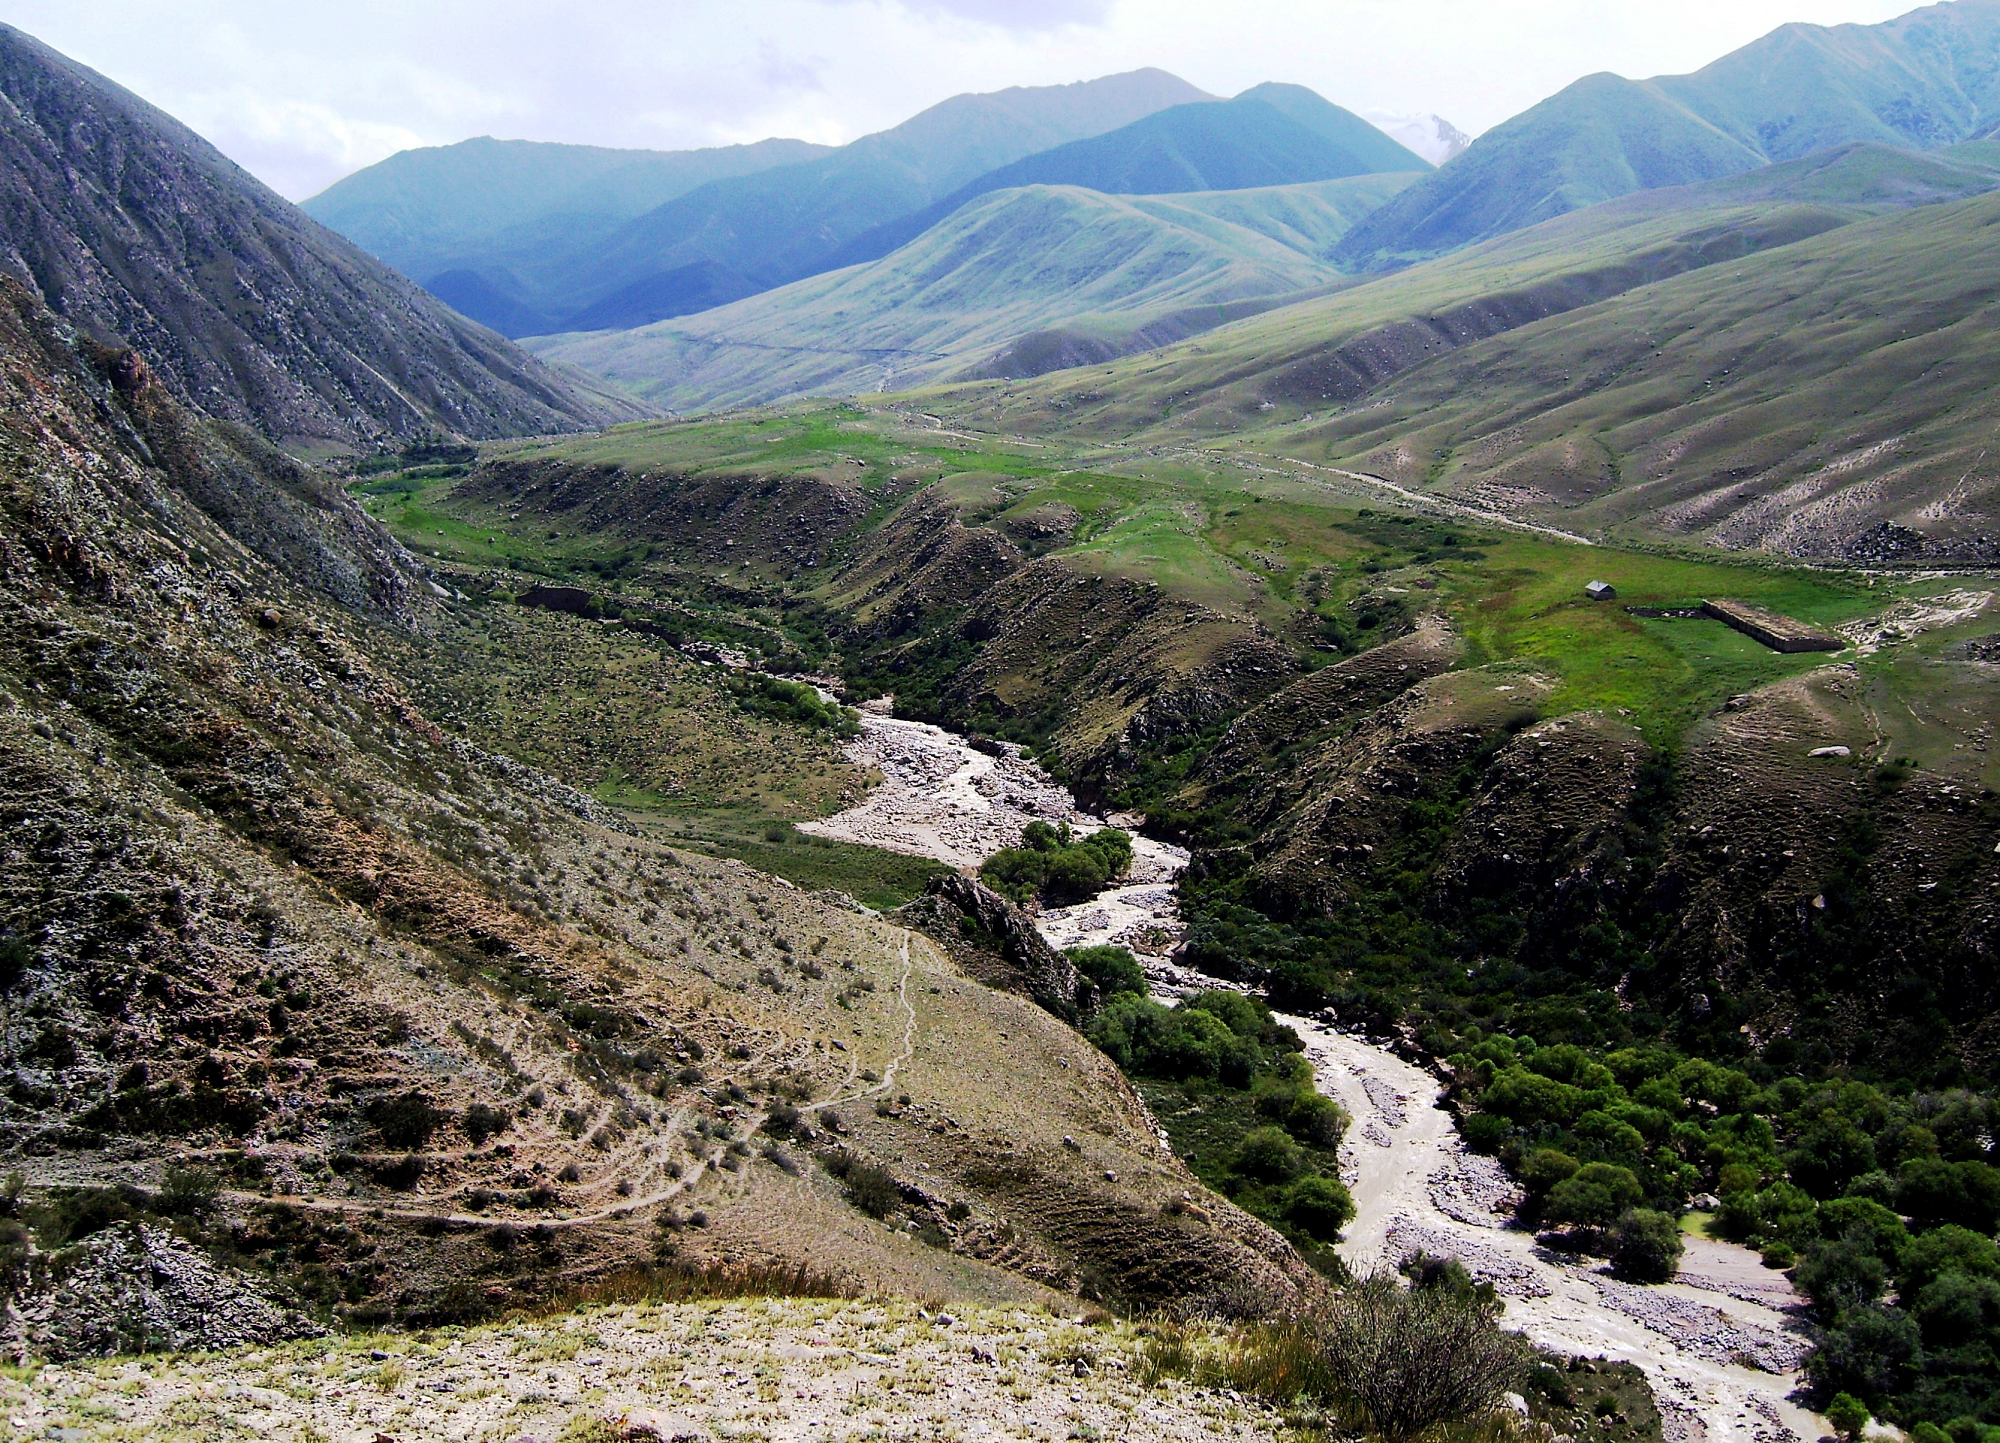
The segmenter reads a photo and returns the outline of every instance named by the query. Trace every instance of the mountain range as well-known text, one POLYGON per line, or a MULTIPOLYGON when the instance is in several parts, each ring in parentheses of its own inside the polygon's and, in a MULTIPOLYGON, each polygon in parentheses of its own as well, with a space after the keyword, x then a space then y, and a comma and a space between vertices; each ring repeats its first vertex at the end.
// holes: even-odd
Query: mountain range
MULTIPOLYGON (((418 278, 453 291, 479 318, 515 334, 624 327, 707 308, 813 273, 855 235, 926 205, 989 170, 1067 142, 1111 131, 1167 107, 1209 97, 1162 71, 1145 70, 1074 85, 1016 89, 949 99, 892 128, 816 157, 708 182, 607 229, 588 211, 581 236, 571 232, 570 219, 583 205, 536 196, 506 209, 504 223, 464 244, 425 252, 418 278)), ((476 185, 480 152, 428 154, 427 174, 452 177, 401 222, 411 229, 443 230, 455 186, 476 185)), ((379 186, 371 170, 304 203, 309 213, 356 227, 379 186)), ((576 175, 598 165, 593 152, 567 146, 540 156, 560 176, 562 191, 599 207, 576 175)))
POLYGON ((885 258, 793 283, 710 311, 633 330, 530 339, 530 350, 613 381, 651 403, 678 413, 764 403, 787 396, 899 389, 975 372, 1024 376, 1160 345, 1348 281, 1328 258, 1347 228, 1417 176, 1407 171, 1296 185, 1191 194, 1109 195, 1075 186, 1031 185, 1001 190, 968 202, 885 258))
POLYGON ((1373 270, 1439 254, 1633 191, 1719 178, 1842 144, 1868 141, 1916 149, 1935 149, 1979 136, 2000 122, 2000 5, 1993 0, 1951 0, 1875 26, 1789 24, 1689 75, 1634 81, 1606 73, 1587 77, 1480 137, 1457 158, 1354 230, 1342 245, 1342 263, 1373 270))

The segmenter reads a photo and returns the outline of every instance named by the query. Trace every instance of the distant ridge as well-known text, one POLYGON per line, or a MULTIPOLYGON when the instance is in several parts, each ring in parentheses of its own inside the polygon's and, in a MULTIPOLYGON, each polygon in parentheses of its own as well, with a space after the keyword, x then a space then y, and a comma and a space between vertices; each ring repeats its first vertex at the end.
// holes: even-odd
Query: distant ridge
POLYGON ((754 173, 828 154, 832 148, 789 139, 690 151, 630 150, 479 137, 450 145, 404 151, 343 179, 302 204, 302 209, 393 267, 429 286, 437 275, 473 266, 505 267, 549 244, 578 246, 709 181, 754 173))
POLYGON ((493 333, 472 324, 278 197, 177 121, 20 31, 0 25, 0 264, 79 329, 137 348, 169 390, 213 416, 246 424, 284 445, 351 447, 444 433, 476 438, 593 427, 644 412, 633 402, 595 397, 493 333))
POLYGON ((414 267, 418 278, 477 318, 512 335, 628 327, 709 308, 824 270, 840 247, 869 228, 922 207, 988 171, 1042 150, 1110 131, 1167 107, 1213 98, 1165 71, 1146 69, 1080 83, 955 96, 894 127, 835 149, 772 165, 779 152, 758 148, 685 153, 673 165, 738 165, 742 173, 715 176, 645 208, 606 219, 606 187, 622 204, 638 193, 632 164, 649 184, 663 184, 657 162, 608 161, 627 152, 597 152, 598 178, 575 184, 533 216, 500 230, 453 239, 448 206, 399 200, 401 179, 416 169, 501 165, 513 176, 550 163, 570 175, 587 157, 500 150, 494 141, 395 158, 350 177, 308 204, 381 257, 414 267), (394 226, 406 222, 431 227, 420 255, 410 254, 394 226))
POLYGON ((1874 26, 1787 25, 1689 75, 1634 82, 1608 73, 1589 76, 1477 139, 1467 150, 1349 234, 1340 259, 1351 267, 1377 269, 1445 253, 1629 192, 1714 179, 1848 143, 1872 142, 1925 151, 1949 146, 2000 125, 2000 0, 1954 0, 1874 26))
POLYGON ((1368 123, 1300 86, 1265 84, 1226 102, 1193 103, 1161 111, 1116 131, 1042 152, 986 173, 933 204, 860 235, 832 257, 829 269, 878 259, 908 243, 983 194, 1029 185, 1076 186, 1112 195, 1152 195, 1236 190, 1338 179, 1361 174, 1422 172, 1429 164, 1368 123))

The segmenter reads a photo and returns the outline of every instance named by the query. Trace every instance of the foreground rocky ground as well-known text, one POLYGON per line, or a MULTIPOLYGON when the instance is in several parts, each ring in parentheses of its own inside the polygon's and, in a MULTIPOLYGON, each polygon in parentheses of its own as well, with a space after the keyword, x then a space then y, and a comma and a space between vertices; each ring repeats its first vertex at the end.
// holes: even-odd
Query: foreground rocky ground
POLYGON ((1281 1430, 1276 1414, 1231 1392, 1142 1379, 1142 1334, 1126 1324, 1085 1325, 1038 1309, 940 1311, 901 1301, 762 1301, 614 1306, 533 1322, 402 1336, 351 1336, 256 1350, 52 1366, 0 1382, 10 1432, 21 1438, 203 1440, 262 1438, 294 1443, 417 1443, 421 1440, 503 1440, 507 1443, 605 1443, 614 1438, 701 1439, 1271 1439, 1281 1430))

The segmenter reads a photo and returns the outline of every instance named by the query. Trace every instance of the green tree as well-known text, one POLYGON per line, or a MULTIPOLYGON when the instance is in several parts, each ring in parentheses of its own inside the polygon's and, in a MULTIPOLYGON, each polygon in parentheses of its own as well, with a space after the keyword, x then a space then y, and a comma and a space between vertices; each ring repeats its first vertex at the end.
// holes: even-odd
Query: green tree
POLYGON ((1683 1238, 1676 1220, 1666 1213, 1633 1207, 1623 1213, 1616 1224, 1612 1241, 1612 1264, 1619 1273, 1641 1282, 1666 1282, 1677 1272, 1683 1249, 1683 1238))
POLYGON ((1927 1350, 1952 1350, 1990 1342, 2000 1327, 2000 1279, 1952 1271, 1938 1276, 1918 1293, 1909 1306, 1927 1350))
POLYGON ((1123 947, 1101 945, 1068 949, 1066 955, 1079 972, 1097 985, 1101 996, 1107 1000, 1122 994, 1145 995, 1148 989, 1143 971, 1131 952, 1123 947))
POLYGON ((1956 1225, 1946 1225, 1918 1234, 1903 1251, 1897 1272, 1898 1289, 1904 1296, 1914 1296, 1936 1278, 1948 1272, 1962 1272, 1978 1276, 2000 1277, 2000 1249, 1991 1238, 1956 1225))
POLYGON ((1829 1423, 1841 1437, 1852 1440, 1859 1438, 1872 1415, 1867 1405, 1850 1393, 1842 1392, 1835 1395, 1826 1408, 1826 1416, 1829 1423))
POLYGON ((1600 1162, 1583 1165, 1575 1175, 1556 1185, 1549 1194, 1542 1214, 1550 1221, 1582 1226, 1601 1227, 1613 1223, 1628 1209, 1639 1207, 1644 1199, 1644 1190, 1630 1169, 1614 1164, 1600 1162))
POLYGON ((1316 1240, 1327 1243, 1337 1242, 1341 1229, 1354 1217, 1354 1204, 1346 1187, 1338 1180, 1323 1174, 1311 1174, 1294 1184, 1287 1199, 1283 1215, 1286 1220, 1316 1240))
POLYGON ((1833 1322, 1852 1308, 1874 1302, 1883 1293, 1887 1279, 1887 1267, 1859 1228, 1851 1235, 1812 1244, 1798 1265, 1793 1277, 1798 1288, 1811 1300, 1815 1314, 1824 1322, 1833 1322))
POLYGON ((1241 1138, 1232 1159, 1231 1170, 1242 1176, 1265 1182, 1282 1182, 1297 1176, 1305 1166, 1305 1154, 1283 1129, 1268 1126, 1252 1129, 1241 1138))
POLYGON ((1851 1179, 1874 1170, 1876 1163, 1874 1144, 1869 1135, 1847 1117, 1835 1114, 1821 1118, 1801 1134, 1796 1147, 1787 1157, 1788 1169, 1794 1181, 1817 1198, 1837 1196, 1851 1179))
POLYGON ((1885 1397, 1899 1390, 1908 1376, 1923 1365, 1921 1340, 1915 1321, 1901 1310, 1877 1303, 1851 1308, 1825 1336, 1820 1347, 1807 1362, 1807 1373, 1822 1392, 1851 1392, 1862 1397, 1885 1397))

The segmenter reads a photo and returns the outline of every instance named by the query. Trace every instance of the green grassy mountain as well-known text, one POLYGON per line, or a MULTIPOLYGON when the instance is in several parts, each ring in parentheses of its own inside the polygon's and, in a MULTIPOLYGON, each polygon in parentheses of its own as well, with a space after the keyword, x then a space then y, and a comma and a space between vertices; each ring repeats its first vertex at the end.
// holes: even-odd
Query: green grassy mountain
POLYGON ((1457 158, 1351 233, 1342 250, 1343 263, 1373 269, 1436 255, 1633 191, 1709 180, 1847 143, 1867 141, 1930 150, 1974 137, 2000 119, 2000 4, 1993 0, 1953 0, 1874 26, 1786 26, 1690 75, 1636 82, 1605 74, 1587 77, 1483 136, 1457 158))
POLYGON ((405 151, 343 179, 301 205, 306 212, 474 318, 512 335, 533 322, 533 312, 510 314, 476 298, 482 285, 503 301, 502 281, 511 267, 554 249, 574 249, 599 241, 618 226, 714 179, 743 175, 815 158, 831 148, 783 138, 696 151, 665 152, 479 138, 451 145, 405 151))
POLYGON ((654 403, 681 412, 760 403, 799 393, 835 394, 900 388, 990 365, 1014 374, 1165 343, 1342 280, 1324 258, 1347 227, 1415 177, 1406 173, 1244 191, 1155 197, 1109 196, 1073 187, 1029 186, 976 199, 883 260, 808 279, 701 314, 630 331, 548 338, 530 343, 539 353, 606 377, 654 403))
POLYGON ((543 329, 596 330, 626 328, 710 307, 821 271, 842 244, 875 225, 922 207, 986 171, 1048 148, 1122 127, 1157 110, 1209 97, 1164 71, 1143 70, 1072 85, 1017 89, 948 99, 892 129, 869 136, 816 159, 710 182, 628 221, 598 242, 519 256, 501 271, 477 271, 486 284, 528 314, 551 317, 543 329))
POLYGON ((477 437, 593 426, 639 414, 628 399, 599 397, 454 312, 275 195, 178 122, 16 29, 0 32, 0 263, 77 326, 106 340, 131 342, 173 392, 219 417, 247 423, 275 440, 302 447, 351 447, 442 432, 477 437))
POLYGON ((1301 86, 1266 84, 1226 102, 1204 102, 1170 108, 1103 135, 1053 148, 988 172, 931 205, 862 234, 830 259, 838 267, 878 259, 912 240, 982 194, 1031 185, 1075 186, 1108 194, 1143 195, 1236 190, 1277 186, 1366 174, 1424 171, 1428 164, 1366 122, 1301 86))
POLYGON ((967 391, 931 401, 964 423, 1107 438, 1204 437, 1366 475, 1440 501, 1575 530, 1668 534, 1827 559, 1984 558, 1997 544, 1983 454, 1996 419, 1981 365, 1996 318, 1988 248, 2000 217, 2000 173, 1983 144, 1932 156, 1866 144, 1691 188, 1635 194, 1460 253, 1233 325, 1188 346, 1083 376, 967 391))

